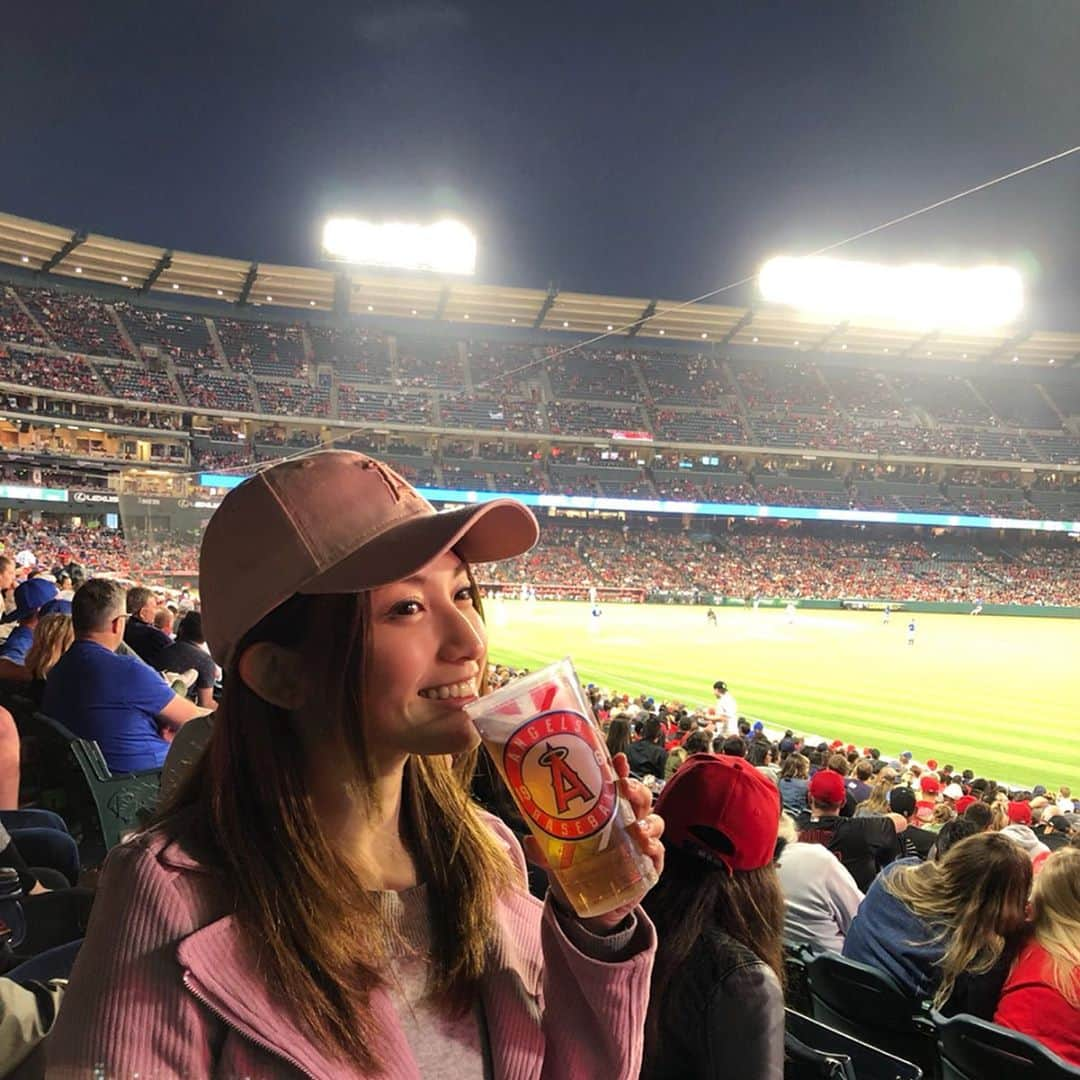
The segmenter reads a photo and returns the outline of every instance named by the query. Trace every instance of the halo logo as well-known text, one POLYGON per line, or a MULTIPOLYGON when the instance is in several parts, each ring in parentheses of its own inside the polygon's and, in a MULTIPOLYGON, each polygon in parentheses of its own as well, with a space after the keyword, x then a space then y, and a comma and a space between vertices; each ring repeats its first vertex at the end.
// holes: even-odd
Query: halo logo
POLYGON ((503 752, 503 767, 507 780, 519 800, 521 808, 542 831, 559 840, 584 839, 602 830, 612 818, 617 802, 614 774, 600 744, 596 726, 580 714, 567 710, 554 710, 536 715, 516 729, 506 742, 503 752))

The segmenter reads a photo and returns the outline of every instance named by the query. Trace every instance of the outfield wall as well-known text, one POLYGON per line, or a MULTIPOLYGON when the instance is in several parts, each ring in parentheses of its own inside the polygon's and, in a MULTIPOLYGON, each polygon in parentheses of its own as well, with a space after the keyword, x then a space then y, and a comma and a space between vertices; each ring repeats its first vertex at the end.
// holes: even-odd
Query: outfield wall
MULTIPOLYGON (((796 600, 799 609, 837 610, 842 609, 855 610, 882 611, 888 603, 894 613, 935 613, 971 615, 973 605, 969 602, 898 601, 856 598, 834 599, 808 599, 796 600)), ((983 603, 982 614, 1050 618, 1080 619, 1080 607, 1045 605, 1001 604, 983 603)), ((689 599, 679 593, 651 593, 647 598, 650 602, 669 603, 690 603, 689 599)), ((715 596, 713 606, 749 606, 744 598, 715 596)), ((787 598, 761 598, 760 607, 782 608, 787 605, 787 598)), ((704 597, 695 602, 702 604, 706 602, 704 597)))

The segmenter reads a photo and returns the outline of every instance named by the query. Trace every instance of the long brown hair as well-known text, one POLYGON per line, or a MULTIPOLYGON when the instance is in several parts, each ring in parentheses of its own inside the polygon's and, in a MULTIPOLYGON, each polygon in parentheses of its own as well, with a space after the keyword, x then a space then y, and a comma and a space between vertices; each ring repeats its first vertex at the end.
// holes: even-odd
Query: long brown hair
POLYGON ((784 900, 774 862, 757 870, 729 872, 673 847, 667 847, 661 881, 643 898, 642 905, 656 926, 659 945, 653 969, 645 1033, 647 1063, 663 1061, 666 1035, 685 1022, 681 1001, 668 991, 691 956, 704 945, 708 930, 721 931, 748 948, 773 971, 784 985, 783 944, 784 900))
MULTIPOLYGON (((313 686, 323 688, 317 705, 297 714, 264 701, 230 670, 207 752, 162 813, 166 829, 176 823, 176 812, 190 808, 191 839, 230 885, 236 918, 258 948, 264 981, 278 989, 313 1038, 366 1069, 378 1070, 382 1063, 380 1036, 371 1007, 371 992, 382 985, 389 940, 373 896, 367 892, 356 870, 326 838, 307 779, 312 744, 333 740, 353 764, 355 793, 370 807, 374 799, 374 772, 364 734, 364 688, 369 678, 370 596, 295 596, 267 616, 240 642, 235 655, 258 640, 298 649, 313 686)), ((454 763, 449 756, 411 756, 406 764, 402 796, 403 834, 422 881, 428 883, 431 942, 428 994, 448 1015, 461 1015, 475 999, 495 931, 494 908, 498 894, 514 884, 512 865, 468 797, 466 779, 476 758, 475 751, 454 763)))
POLYGON ((785 760, 781 769, 781 779, 807 779, 809 772, 809 759, 803 754, 796 752, 791 752, 785 760))
POLYGON ((629 721, 620 715, 610 721, 607 732, 606 742, 609 753, 613 756, 617 753, 627 753, 631 744, 629 721))
POLYGON ((950 847, 941 860, 900 867, 883 877, 883 887, 935 931, 931 941, 942 943, 945 952, 938 963, 942 978, 933 1000, 936 1008, 946 1002, 960 973, 985 974, 996 964, 1007 946, 1015 945, 1025 925, 1025 910, 1032 881, 1032 864, 1026 853, 1009 838, 996 833, 982 833, 967 838, 950 847))

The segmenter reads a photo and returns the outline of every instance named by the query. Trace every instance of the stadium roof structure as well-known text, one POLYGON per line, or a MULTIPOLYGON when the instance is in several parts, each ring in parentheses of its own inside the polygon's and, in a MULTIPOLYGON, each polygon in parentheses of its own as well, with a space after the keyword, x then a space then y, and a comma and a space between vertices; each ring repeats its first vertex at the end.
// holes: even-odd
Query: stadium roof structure
POLYGON ((358 269, 347 271, 280 265, 185 252, 122 240, 0 213, 0 261, 38 273, 128 288, 138 293, 202 298, 219 302, 445 322, 450 324, 530 328, 589 335, 610 333, 640 338, 824 353, 961 361, 1000 361, 1036 365, 1080 363, 1080 332, 1044 332, 1025 327, 986 333, 927 332, 891 326, 813 320, 774 306, 743 308, 651 298, 633 298, 480 284, 459 278, 358 269))

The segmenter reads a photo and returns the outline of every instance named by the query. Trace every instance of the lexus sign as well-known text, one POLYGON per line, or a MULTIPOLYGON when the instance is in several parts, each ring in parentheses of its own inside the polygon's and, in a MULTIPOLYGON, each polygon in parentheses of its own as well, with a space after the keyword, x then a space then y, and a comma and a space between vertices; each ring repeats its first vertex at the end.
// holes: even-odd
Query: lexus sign
POLYGON ((77 490, 72 492, 71 497, 73 502, 77 503, 88 504, 109 505, 114 506, 118 504, 118 498, 116 494, 109 492, 81 491, 77 490))

